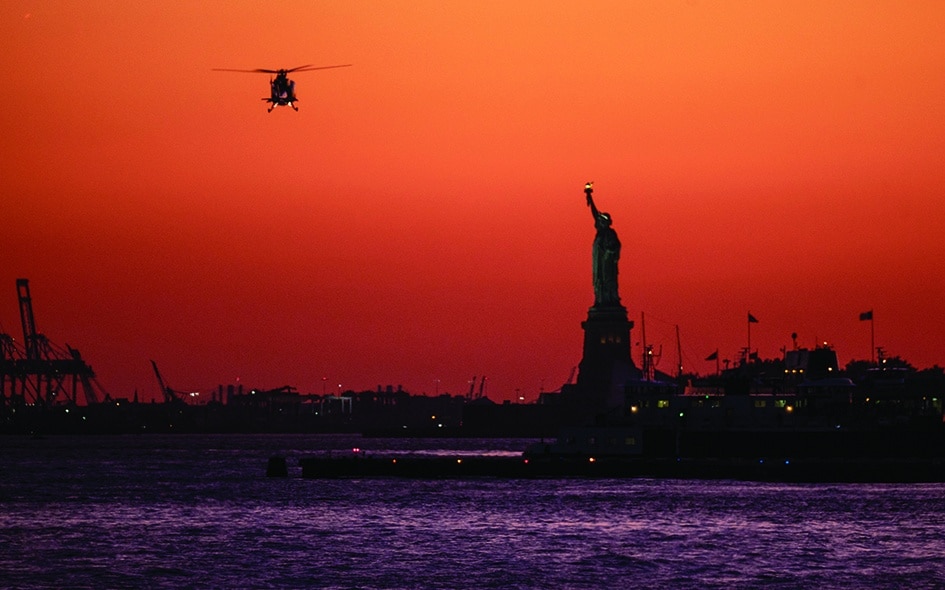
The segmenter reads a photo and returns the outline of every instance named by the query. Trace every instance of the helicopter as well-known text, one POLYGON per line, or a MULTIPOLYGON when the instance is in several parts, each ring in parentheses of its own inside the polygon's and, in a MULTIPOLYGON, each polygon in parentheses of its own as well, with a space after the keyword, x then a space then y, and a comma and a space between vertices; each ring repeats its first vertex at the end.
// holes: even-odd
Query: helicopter
POLYGON ((267 113, 279 106, 288 106, 298 112, 298 108, 295 104, 298 100, 295 94, 295 82, 288 78, 288 73, 348 67, 353 64, 336 65, 315 67, 311 65, 306 65, 288 69, 261 69, 247 70, 214 68, 213 71, 220 71, 250 73, 267 73, 276 76, 270 78, 271 96, 260 99, 270 104, 267 113))

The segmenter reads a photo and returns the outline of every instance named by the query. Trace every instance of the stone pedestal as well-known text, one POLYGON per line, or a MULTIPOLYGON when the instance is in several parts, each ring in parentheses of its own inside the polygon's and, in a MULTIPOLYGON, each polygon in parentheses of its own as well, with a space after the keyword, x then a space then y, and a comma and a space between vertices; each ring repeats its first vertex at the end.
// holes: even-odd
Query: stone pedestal
POLYGON ((626 308, 621 305, 590 307, 586 321, 582 322, 584 333, 584 343, 583 354, 576 383, 582 403, 600 410, 606 410, 621 403, 623 386, 627 381, 641 378, 641 372, 633 363, 630 353, 632 321, 628 320, 626 308))

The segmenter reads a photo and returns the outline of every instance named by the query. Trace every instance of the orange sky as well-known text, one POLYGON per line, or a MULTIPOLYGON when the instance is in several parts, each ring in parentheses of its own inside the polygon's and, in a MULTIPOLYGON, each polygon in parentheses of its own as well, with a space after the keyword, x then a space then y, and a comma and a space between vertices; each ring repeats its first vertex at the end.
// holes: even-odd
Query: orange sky
POLYGON ((675 366, 675 326, 679 324, 685 368, 709 373, 708 353, 732 359, 747 342, 746 312, 759 318, 750 337, 762 357, 776 357, 795 331, 804 347, 830 341, 842 361, 870 356, 869 323, 858 321, 859 312, 875 309, 876 344, 920 367, 945 364, 945 274, 941 270, 945 216, 945 4, 936 1, 762 2, 661 1, 487 2, 48 2, 12 0, 0 5, 0 100, 0 330, 21 337, 14 279, 29 278, 38 328, 55 342, 79 348, 112 396, 159 394, 148 360, 155 359, 172 388, 205 389, 237 381, 259 388, 289 385, 320 394, 322 386, 361 389, 397 383, 415 393, 464 393, 472 375, 487 375, 492 399, 527 398, 560 386, 581 358, 582 322, 593 299, 590 260, 593 224, 584 202, 583 183, 594 179, 598 207, 611 213, 623 244, 620 293, 633 318, 646 314, 647 341, 663 348, 662 370, 675 366), (272 68, 347 63, 353 68, 295 74, 300 111, 265 111, 266 75, 211 72, 211 68, 272 68))

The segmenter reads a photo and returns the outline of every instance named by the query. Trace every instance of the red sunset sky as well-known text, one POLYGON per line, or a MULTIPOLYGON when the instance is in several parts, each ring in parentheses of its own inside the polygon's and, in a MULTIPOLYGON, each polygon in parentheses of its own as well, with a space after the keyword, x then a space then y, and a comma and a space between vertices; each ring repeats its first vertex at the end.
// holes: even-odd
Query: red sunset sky
POLYGON ((491 399, 533 398, 562 384, 581 357, 581 323, 593 301, 590 259, 594 228, 582 194, 585 181, 594 180, 597 205, 611 214, 623 244, 619 289, 632 318, 646 317, 647 340, 665 351, 659 369, 673 370, 678 324, 685 368, 703 373, 715 370, 704 358, 714 350, 731 360, 746 343, 748 311, 759 319, 750 336, 762 358, 777 357, 796 331, 800 346, 831 342, 843 363, 870 356, 870 328, 858 313, 874 309, 876 344, 922 368, 945 363, 945 244, 945 3, 934 1, 595 1, 163 2, 11 0, 0 4, 0 199, 0 331, 21 337, 14 279, 29 278, 38 329, 55 342, 78 348, 112 396, 158 397, 151 358, 174 389, 206 389, 234 382, 320 393, 323 385, 359 390, 397 383, 414 393, 465 393, 472 375, 486 375, 491 399), (216 72, 212 68, 271 68, 348 63, 352 68, 295 74, 300 110, 266 112, 267 76, 216 72))

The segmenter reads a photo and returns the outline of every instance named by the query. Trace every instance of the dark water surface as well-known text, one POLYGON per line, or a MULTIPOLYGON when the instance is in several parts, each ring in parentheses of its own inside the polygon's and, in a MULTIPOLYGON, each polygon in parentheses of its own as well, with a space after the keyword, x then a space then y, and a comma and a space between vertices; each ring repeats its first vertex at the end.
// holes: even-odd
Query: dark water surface
POLYGON ((347 452, 355 446, 367 451, 521 451, 529 440, 403 440, 299 435, 181 436, 0 438, 0 588, 820 588, 945 588, 945 484, 777 484, 728 481, 628 480, 423 480, 389 479, 309 480, 299 478, 298 457, 322 451, 347 452), (266 459, 276 454, 288 457, 291 476, 286 479, 265 478, 266 459))

